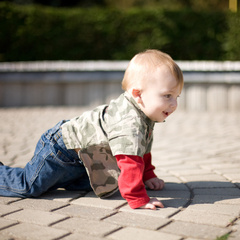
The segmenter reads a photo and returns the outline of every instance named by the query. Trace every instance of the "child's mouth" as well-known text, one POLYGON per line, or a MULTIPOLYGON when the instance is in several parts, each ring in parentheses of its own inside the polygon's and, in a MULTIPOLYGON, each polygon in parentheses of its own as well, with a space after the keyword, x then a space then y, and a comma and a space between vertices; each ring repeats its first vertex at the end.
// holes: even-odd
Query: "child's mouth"
POLYGON ((163 112, 166 117, 169 116, 169 112, 163 112))

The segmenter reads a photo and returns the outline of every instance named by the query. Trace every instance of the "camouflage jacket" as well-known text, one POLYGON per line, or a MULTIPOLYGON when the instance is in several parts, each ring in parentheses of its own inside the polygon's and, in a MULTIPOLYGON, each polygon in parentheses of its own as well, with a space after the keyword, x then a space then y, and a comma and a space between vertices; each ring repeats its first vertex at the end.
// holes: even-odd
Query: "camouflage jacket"
POLYGON ((120 173, 116 160, 115 155, 123 154, 124 155, 135 155, 143 157, 143 155, 150 152, 153 138, 152 135, 154 124, 140 109, 132 97, 126 92, 120 95, 116 100, 112 100, 109 105, 103 105, 96 108, 94 110, 85 112, 81 116, 74 118, 67 122, 62 127, 62 131, 63 139, 67 149, 80 149, 79 154, 78 154, 86 169, 90 180, 91 185, 96 195, 100 197, 106 197, 112 195, 118 188, 118 177, 120 173))

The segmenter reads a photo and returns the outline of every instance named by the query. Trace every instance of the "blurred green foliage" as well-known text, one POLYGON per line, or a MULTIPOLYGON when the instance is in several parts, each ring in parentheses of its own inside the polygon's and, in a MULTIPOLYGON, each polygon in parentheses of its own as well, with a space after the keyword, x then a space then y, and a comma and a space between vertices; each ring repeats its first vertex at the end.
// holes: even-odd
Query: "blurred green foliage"
POLYGON ((46 60, 96 60, 100 59, 115 60, 122 60, 129 59, 135 54, 148 48, 156 48, 168 53, 176 60, 240 60, 240 47, 238 43, 240 38, 240 19, 239 13, 231 13, 228 11, 214 11, 183 9, 179 10, 168 10, 161 8, 130 8, 126 9, 114 8, 55 8, 36 5, 22 6, 4 2, 0 4, 0 61, 23 61, 46 60))
POLYGON ((226 59, 235 60, 240 60, 240 14, 239 12, 237 13, 229 13, 228 18, 227 25, 228 23, 228 31, 226 35, 225 33, 225 40, 223 44, 223 49, 225 54, 224 58, 226 59))
POLYGON ((215 9, 222 10, 226 10, 229 4, 229 0, 174 0, 168 1, 170 0, 5 0, 6 2, 10 2, 22 5, 37 4, 56 7, 78 7, 76 6, 83 7, 111 7, 124 9, 132 7, 160 7, 166 9, 174 9, 189 8, 195 10, 217 10, 215 9))

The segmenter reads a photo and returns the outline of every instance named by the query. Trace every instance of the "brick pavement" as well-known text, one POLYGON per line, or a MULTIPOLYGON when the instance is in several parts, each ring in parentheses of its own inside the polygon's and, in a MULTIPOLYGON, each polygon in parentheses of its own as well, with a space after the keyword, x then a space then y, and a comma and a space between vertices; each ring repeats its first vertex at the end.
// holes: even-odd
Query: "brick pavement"
MULTIPOLYGON (((95 197, 92 193, 76 192, 70 192, 59 189, 34 199, 27 199, 0 197, 0 240, 13 239, 19 240, 26 239, 54 239, 73 240, 78 239, 89 240, 110 239, 121 240, 135 239, 188 240, 214 240, 229 233, 228 240, 240 240, 240 234, 240 146, 240 113, 226 112, 220 113, 178 112, 168 118, 167 122, 156 125, 154 134, 153 157, 157 175, 165 180, 166 184, 165 189, 161 191, 148 191, 149 195, 161 199, 166 208, 155 211, 147 210, 131 210, 119 193, 109 199, 102 200, 95 197)), ((70 118, 80 114, 86 109, 80 108, 60 108, 49 107, 41 108, 0 109, 0 161, 7 165, 15 167, 22 167, 29 161, 33 153, 35 145, 41 134, 60 120, 70 118)))

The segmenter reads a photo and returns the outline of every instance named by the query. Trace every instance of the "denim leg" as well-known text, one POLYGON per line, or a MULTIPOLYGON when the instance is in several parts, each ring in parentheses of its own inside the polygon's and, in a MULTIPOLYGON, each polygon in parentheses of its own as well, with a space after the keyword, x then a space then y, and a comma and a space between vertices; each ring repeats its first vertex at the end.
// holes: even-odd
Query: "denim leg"
POLYGON ((89 190, 91 189, 88 177, 87 176, 85 168, 79 159, 76 152, 72 150, 67 150, 63 141, 61 131, 61 126, 65 121, 61 121, 54 127, 43 134, 36 147, 34 155, 31 161, 23 168, 13 168, 5 166, 0 166, 0 195, 3 196, 26 197, 36 197, 47 191, 62 187, 67 189, 71 189, 71 185, 76 185, 74 190, 89 190))

